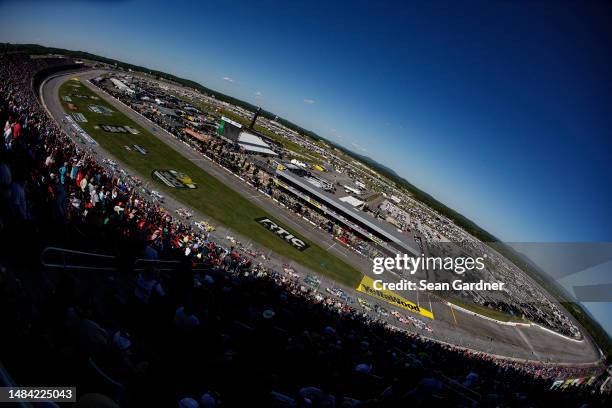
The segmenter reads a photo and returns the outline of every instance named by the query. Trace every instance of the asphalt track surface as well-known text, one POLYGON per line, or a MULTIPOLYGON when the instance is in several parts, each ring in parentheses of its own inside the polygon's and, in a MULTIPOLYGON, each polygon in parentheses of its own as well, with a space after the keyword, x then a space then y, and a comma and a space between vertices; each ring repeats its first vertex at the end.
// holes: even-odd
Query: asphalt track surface
MULTIPOLYGON (((534 326, 522 327, 503 325, 462 310, 453 310, 444 302, 436 296, 427 292, 406 291, 398 293, 403 297, 433 312, 435 319, 419 318, 433 328, 432 332, 415 329, 393 320, 389 320, 392 325, 433 339, 506 358, 576 365, 597 363, 601 356, 599 350, 587 335, 580 341, 566 338, 534 326)), ((76 73, 83 83, 128 117, 145 128, 153 135, 249 200, 263 208, 309 240, 316 243, 365 274, 374 277, 370 261, 345 247, 326 233, 294 214, 207 158, 119 101, 87 81, 100 75, 101 71, 88 71, 76 73)), ((328 287, 340 287, 352 297, 358 296, 373 304, 378 304, 389 310, 395 309, 388 304, 356 292, 354 288, 344 287, 264 248, 259 248, 247 239, 213 222, 217 229, 211 236, 215 241, 231 245, 225 236, 232 236, 244 245, 267 255, 265 259, 256 260, 271 268, 281 271, 284 264, 288 264, 300 274, 317 275, 321 282, 321 291, 328 287)), ((49 112, 63 128, 64 111, 59 98, 59 86, 76 74, 65 73, 50 78, 42 84, 41 97, 49 112)), ((131 169, 129 163, 122 163, 98 145, 91 145, 91 149, 99 160, 111 158, 130 174, 136 174, 144 180, 149 179, 149 175, 139 174, 131 169)), ((176 208, 189 208, 166 194, 164 206, 176 215, 176 208)), ((193 220, 211 219, 190 208, 193 213, 193 220)), ((419 315, 400 309, 396 309, 402 314, 419 315)))

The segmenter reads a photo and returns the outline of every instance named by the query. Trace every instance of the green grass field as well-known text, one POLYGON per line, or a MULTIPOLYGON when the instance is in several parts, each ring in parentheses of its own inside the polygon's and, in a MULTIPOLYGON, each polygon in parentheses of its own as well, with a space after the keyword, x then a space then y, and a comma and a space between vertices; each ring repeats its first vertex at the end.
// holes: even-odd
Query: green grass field
POLYGON ((258 206, 252 203, 187 159, 120 112, 101 98, 97 100, 90 98, 97 95, 83 84, 74 80, 68 80, 59 88, 60 97, 69 96, 72 102, 60 101, 67 114, 80 112, 89 120, 83 123, 76 122, 88 133, 107 151, 148 179, 155 188, 174 197, 183 203, 209 216, 219 223, 227 227, 286 258, 327 276, 336 281, 356 287, 361 279, 361 273, 354 268, 307 239, 310 247, 300 252, 255 221, 259 217, 268 217, 287 230, 291 230, 258 206), (173 169, 189 175, 199 188, 193 189, 175 189, 151 178, 151 172, 158 169, 173 169), (139 130, 140 134, 122 133, 108 133, 101 129, 98 125, 126 125, 139 130), (112 109, 112 115, 91 112, 88 105, 99 105, 112 109), (137 144, 145 148, 149 154, 143 155, 136 151, 128 151, 124 146, 137 144), (68 109, 69 102, 75 106, 76 110, 68 109), (75 95, 85 96, 80 98, 75 95))

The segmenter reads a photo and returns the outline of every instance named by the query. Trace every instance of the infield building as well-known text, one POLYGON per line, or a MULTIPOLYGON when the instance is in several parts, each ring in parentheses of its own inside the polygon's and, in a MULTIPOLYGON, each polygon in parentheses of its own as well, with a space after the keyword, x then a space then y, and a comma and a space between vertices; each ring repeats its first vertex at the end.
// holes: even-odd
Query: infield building
POLYGON ((217 134, 228 142, 237 144, 241 150, 248 154, 254 154, 269 157, 275 157, 279 154, 273 150, 270 144, 266 143, 263 137, 254 130, 254 125, 260 111, 259 108, 252 118, 251 124, 247 129, 241 124, 226 117, 222 116, 221 120, 217 129, 217 134))
POLYGON ((391 254, 406 254, 418 256, 422 254, 418 243, 410 236, 397 231, 392 225, 382 222, 359 211, 349 204, 342 201, 331 193, 318 188, 312 184, 304 177, 291 171, 284 166, 279 166, 273 172, 275 176, 275 181, 278 186, 299 199, 311 208, 331 219, 335 222, 350 230, 365 240, 371 242, 384 252, 391 254))

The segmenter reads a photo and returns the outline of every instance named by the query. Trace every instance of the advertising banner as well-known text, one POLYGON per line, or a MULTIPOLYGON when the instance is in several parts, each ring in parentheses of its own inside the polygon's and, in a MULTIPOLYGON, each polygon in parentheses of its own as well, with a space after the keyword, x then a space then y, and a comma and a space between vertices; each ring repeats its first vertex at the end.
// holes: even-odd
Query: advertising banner
POLYGON ((357 288, 357 291, 370 295, 393 305, 412 312, 417 313, 427 318, 434 319, 434 316, 432 312, 421 307, 403 298, 392 291, 388 290, 379 290, 374 288, 374 282, 372 278, 365 275, 357 288))

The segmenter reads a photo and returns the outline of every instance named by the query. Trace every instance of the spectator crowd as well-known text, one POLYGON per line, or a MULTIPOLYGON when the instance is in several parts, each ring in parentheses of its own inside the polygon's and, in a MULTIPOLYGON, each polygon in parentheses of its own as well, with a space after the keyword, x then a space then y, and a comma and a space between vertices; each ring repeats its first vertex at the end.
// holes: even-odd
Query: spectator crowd
POLYGON ((0 360, 19 384, 77 385, 78 397, 92 406, 159 406, 204 407, 238 406, 303 407, 467 406, 560 406, 604 405, 611 400, 597 391, 597 377, 591 384, 550 391, 552 379, 599 376, 600 367, 570 367, 510 361, 431 341, 392 327, 302 283, 297 276, 264 269, 253 257, 211 241, 206 234, 176 220, 163 208, 140 194, 134 181, 108 168, 84 145, 78 145, 44 112, 31 85, 35 73, 45 66, 44 59, 33 59, 21 54, 0 55, 0 122, 4 125, 0 159, 0 315, 6 329, 0 341, 0 360), (40 266, 40 251, 50 246, 110 254, 117 260, 113 270, 50 271, 40 266))
MULTIPOLYGON (((380 213, 394 216, 404 230, 418 232, 417 242, 423 251, 424 240, 429 251, 443 257, 453 253, 452 245, 476 256, 486 253, 491 261, 492 267, 485 272, 484 280, 505 282, 510 295, 491 294, 474 291, 464 291, 453 295, 493 310, 527 319, 569 337, 579 338, 578 329, 566 315, 525 277, 525 272, 520 270, 499 254, 462 230, 445 217, 413 199, 406 198, 401 204, 396 205, 387 200, 380 208, 380 213), (436 230, 452 242, 438 242, 440 237, 436 230)), ((321 209, 325 204, 310 205, 274 181, 274 167, 271 163, 252 159, 240 149, 238 144, 213 136, 197 139, 169 124, 167 116, 161 114, 139 99, 138 93, 125 93, 112 86, 104 86, 102 81, 93 81, 94 84, 140 113, 191 147, 271 197, 280 205, 312 223, 332 236, 340 243, 368 259, 384 256, 381 245, 361 236, 329 216, 321 209)), ((355 178, 364 177, 363 173, 353 174, 349 167, 342 165, 343 171, 355 178)), ((170 94, 162 93, 173 105, 177 99, 170 94)), ((367 179, 375 184, 368 174, 367 179)), ((326 212, 334 212, 329 207, 326 212)))

